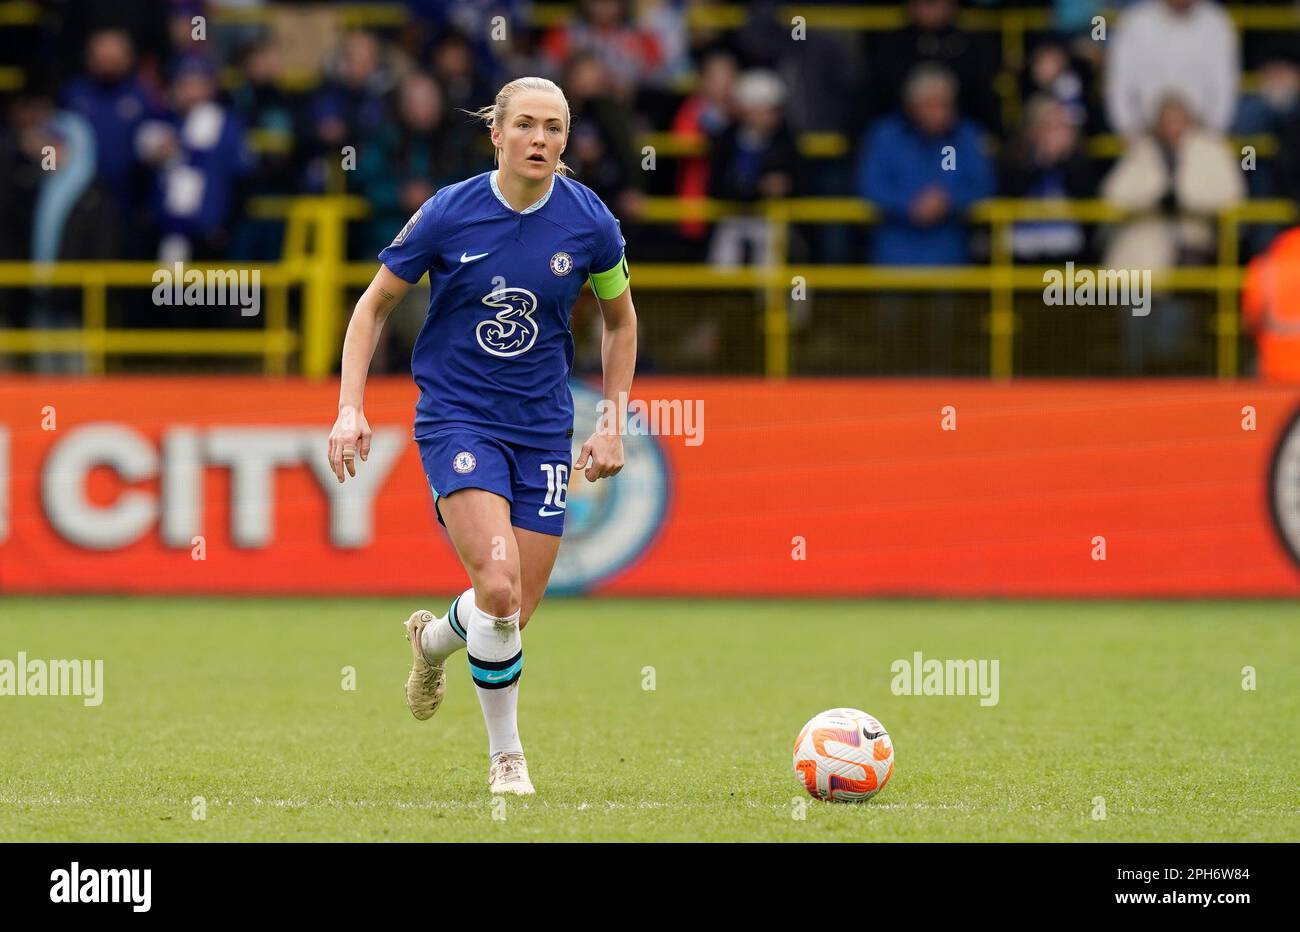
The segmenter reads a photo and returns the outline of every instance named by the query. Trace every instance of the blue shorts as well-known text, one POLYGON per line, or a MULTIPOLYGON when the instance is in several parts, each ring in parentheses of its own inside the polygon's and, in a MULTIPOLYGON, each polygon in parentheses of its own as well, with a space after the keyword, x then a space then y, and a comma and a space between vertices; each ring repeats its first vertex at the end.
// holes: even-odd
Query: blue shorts
MULTIPOLYGON (((558 536, 563 535, 571 449, 549 451, 507 443, 472 431, 451 428, 417 440, 422 464, 434 498, 436 512, 438 499, 465 488, 483 489, 501 496, 510 502, 511 525, 528 530, 558 536)), ((439 510, 438 521, 445 526, 439 510)))

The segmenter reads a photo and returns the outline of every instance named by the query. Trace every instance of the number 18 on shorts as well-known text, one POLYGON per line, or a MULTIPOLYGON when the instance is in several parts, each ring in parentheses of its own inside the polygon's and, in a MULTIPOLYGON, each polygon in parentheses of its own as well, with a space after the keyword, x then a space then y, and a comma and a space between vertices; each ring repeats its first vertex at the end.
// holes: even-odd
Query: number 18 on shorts
MULTIPOLYGON (((517 445, 467 430, 446 430, 417 440, 423 468, 435 500, 462 489, 479 488, 498 494, 510 502, 511 525, 533 531, 558 536, 563 534, 571 450, 550 451, 517 445)), ((440 511, 437 519, 443 523, 440 511)))

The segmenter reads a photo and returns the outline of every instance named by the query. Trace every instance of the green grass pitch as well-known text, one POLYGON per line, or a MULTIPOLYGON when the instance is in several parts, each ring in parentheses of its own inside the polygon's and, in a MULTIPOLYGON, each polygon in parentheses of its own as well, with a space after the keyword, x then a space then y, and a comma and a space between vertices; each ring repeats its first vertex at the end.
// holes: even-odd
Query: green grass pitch
MULTIPOLYGON (((922 841, 927 840, 1300 840, 1300 639, 1295 605, 1275 602, 1059 602, 547 600, 526 632, 520 722, 537 796, 494 806, 486 787, 486 737, 463 655, 453 658, 444 707, 429 722, 414 721, 401 698, 409 659, 400 623, 418 601, 65 598, 0 598, 0 658, 103 658, 104 702, 88 709, 79 698, 0 696, 0 840, 790 840, 922 841), (835 706, 857 706, 881 718, 895 740, 897 764, 888 787, 865 805, 829 804, 808 799, 791 772, 791 742, 809 716, 835 706), (928 658, 997 658, 1000 665, 1000 702, 986 709, 973 697, 893 696, 889 663, 919 650, 928 658), (1257 670, 1256 690, 1241 688, 1246 665, 1257 670), (355 668, 355 690, 343 689, 344 667, 355 668), (1105 800, 1106 819, 1092 818, 1098 796, 1105 800)), ((441 614, 448 598, 422 603, 441 614)))

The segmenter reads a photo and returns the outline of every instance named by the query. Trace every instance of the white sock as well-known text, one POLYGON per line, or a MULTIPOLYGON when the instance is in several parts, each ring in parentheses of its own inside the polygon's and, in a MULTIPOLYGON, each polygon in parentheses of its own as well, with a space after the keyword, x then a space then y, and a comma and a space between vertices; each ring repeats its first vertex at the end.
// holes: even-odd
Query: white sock
POLYGON ((425 627, 421 636, 421 647, 426 659, 431 662, 443 661, 452 654, 466 646, 466 626, 474 609, 473 592, 472 587, 454 600, 446 617, 436 618, 434 622, 425 627))
POLYGON ((517 727, 518 682, 522 669, 522 645, 519 627, 520 611, 504 618, 487 615, 476 607, 468 629, 468 652, 470 669, 488 730, 491 757, 507 751, 523 753, 517 727))

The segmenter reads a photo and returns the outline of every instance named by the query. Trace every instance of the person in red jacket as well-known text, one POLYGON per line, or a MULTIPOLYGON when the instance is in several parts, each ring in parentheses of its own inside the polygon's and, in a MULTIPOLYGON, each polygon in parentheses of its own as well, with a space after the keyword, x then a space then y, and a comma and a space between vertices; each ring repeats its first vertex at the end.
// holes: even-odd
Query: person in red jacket
MULTIPOLYGON (((706 56, 701 65, 697 90, 684 101, 674 117, 672 128, 673 134, 693 142, 705 142, 711 138, 719 137, 734 118, 734 92, 738 69, 735 58, 727 51, 715 51, 706 56)), ((679 159, 675 193, 679 198, 702 199, 708 195, 710 159, 707 153, 679 159)), ((708 224, 698 220, 687 220, 678 225, 681 235, 692 240, 698 240, 707 232, 708 224)))

